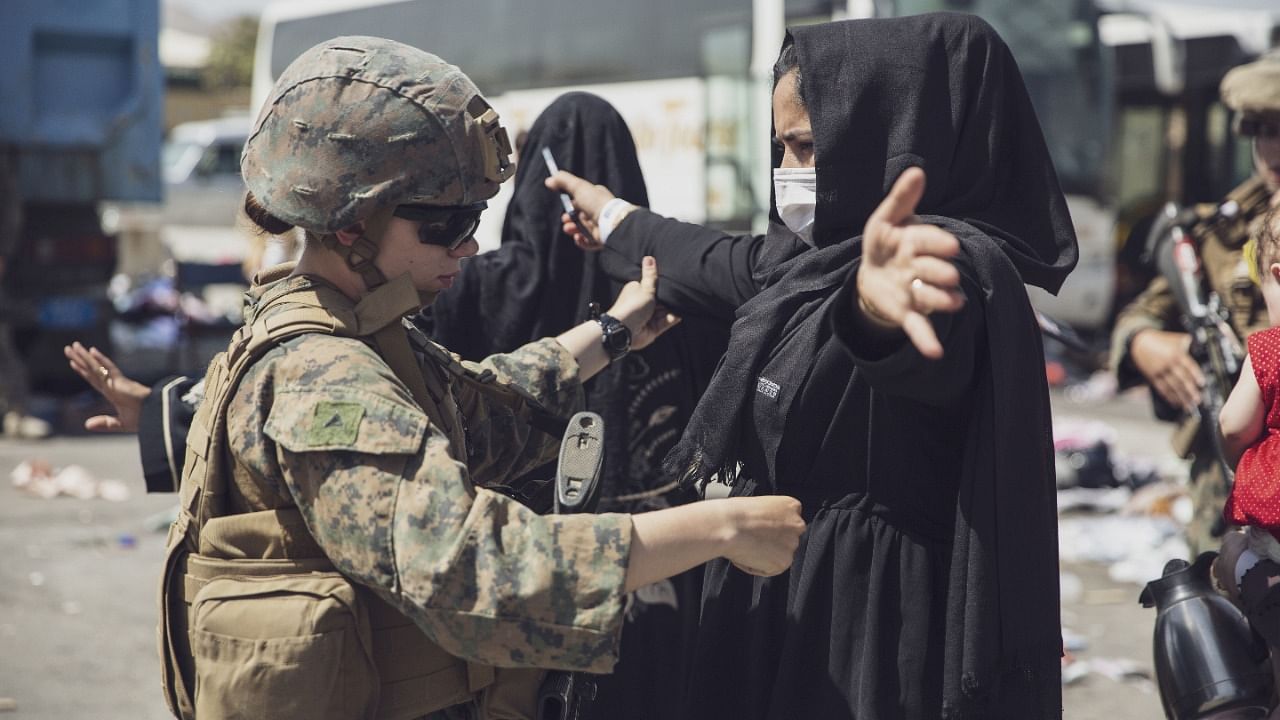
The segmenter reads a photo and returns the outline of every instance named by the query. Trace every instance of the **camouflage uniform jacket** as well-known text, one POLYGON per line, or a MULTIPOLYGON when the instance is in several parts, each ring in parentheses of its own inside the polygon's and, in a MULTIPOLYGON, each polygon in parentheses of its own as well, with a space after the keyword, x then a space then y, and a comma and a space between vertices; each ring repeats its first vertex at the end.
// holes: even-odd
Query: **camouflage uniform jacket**
MULTIPOLYGON (((1246 242, 1257 233, 1262 217, 1266 212, 1268 195, 1261 179, 1255 176, 1229 193, 1226 199, 1239 201, 1242 210, 1233 220, 1198 224, 1191 230, 1201 250, 1202 274, 1210 289, 1217 294, 1228 312, 1231 326, 1242 341, 1248 335, 1267 326, 1266 308, 1259 290, 1250 278, 1242 250, 1246 242)), ((1164 276, 1157 276, 1143 292, 1120 312, 1112 336, 1111 366, 1116 373, 1122 388, 1146 382, 1133 364, 1130 354, 1130 342, 1137 332, 1148 329, 1185 332, 1177 299, 1164 276)), ((1204 210, 1206 217, 1216 207, 1211 205, 1204 210)))
MULTIPOLYGON (((554 457, 559 440, 517 421, 511 411, 458 382, 452 383, 469 447, 457 449, 421 409, 385 362, 362 340, 310 333, 283 342, 249 367, 227 410, 228 439, 233 468, 228 504, 237 512, 297 506, 317 543, 340 572, 372 590, 408 616, 439 646, 458 657, 488 664, 607 672, 616 661, 632 523, 628 515, 541 516, 484 486, 524 472, 554 457)), ((567 416, 583 404, 576 360, 549 337, 470 367, 495 373, 498 381, 517 385, 552 412, 567 416)), ((318 281, 296 276, 268 289, 263 297, 315 287, 318 281)))

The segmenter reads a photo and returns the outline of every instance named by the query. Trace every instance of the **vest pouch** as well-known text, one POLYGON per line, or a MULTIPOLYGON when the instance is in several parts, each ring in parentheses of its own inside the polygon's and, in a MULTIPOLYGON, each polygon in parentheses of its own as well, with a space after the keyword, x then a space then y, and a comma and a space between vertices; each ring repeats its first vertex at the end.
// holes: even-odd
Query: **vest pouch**
POLYGON ((185 541, 185 529, 175 522, 169 529, 158 599, 159 619, 157 630, 162 676, 162 687, 166 705, 173 716, 185 720, 194 720, 194 706, 191 690, 194 682, 187 629, 188 613, 183 594, 183 581, 188 553, 185 541))
POLYGON ((546 674, 545 670, 530 668, 495 668, 495 677, 492 685, 481 692, 479 699, 481 717, 485 720, 538 720, 538 699, 539 691, 546 674))
POLYGON ((224 575, 209 580, 192 598, 191 645, 195 668, 195 713, 199 720, 235 720, 265 717, 328 720, 374 719, 378 707, 379 681, 373 658, 368 613, 351 583, 337 572, 315 573, 264 576, 224 575))

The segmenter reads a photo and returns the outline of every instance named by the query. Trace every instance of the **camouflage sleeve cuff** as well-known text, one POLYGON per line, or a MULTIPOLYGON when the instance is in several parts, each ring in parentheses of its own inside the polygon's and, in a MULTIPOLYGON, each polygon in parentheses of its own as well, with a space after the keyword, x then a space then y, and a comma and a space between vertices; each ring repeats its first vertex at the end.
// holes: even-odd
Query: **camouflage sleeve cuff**
POLYGON ((1144 383, 1146 381, 1133 365, 1131 357, 1131 344, 1134 337, 1143 330, 1160 330, 1164 327, 1158 319, 1141 315, 1134 315, 1123 319, 1118 322, 1112 334, 1109 362, 1109 366, 1116 375, 1119 387, 1123 389, 1144 383))
POLYGON ((545 338, 520 347, 510 353, 492 355, 479 364, 466 363, 479 371, 492 370, 501 382, 519 387, 534 398, 547 410, 556 415, 567 417, 583 408, 584 398, 579 372, 579 365, 571 353, 553 338, 545 338))
POLYGON ((455 655, 499 666, 530 667, 608 673, 618 659, 626 574, 632 538, 632 517, 621 514, 541 516, 501 495, 480 488, 468 514, 460 541, 445 564, 449 571, 425 576, 413 571, 412 552, 403 547, 397 554, 402 565, 402 591, 439 644, 455 655))

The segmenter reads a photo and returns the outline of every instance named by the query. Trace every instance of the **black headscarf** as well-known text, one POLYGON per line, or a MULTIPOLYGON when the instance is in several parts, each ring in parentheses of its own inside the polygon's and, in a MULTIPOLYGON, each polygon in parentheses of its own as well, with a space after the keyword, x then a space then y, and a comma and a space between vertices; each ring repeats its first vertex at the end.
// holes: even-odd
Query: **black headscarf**
MULTIPOLYGON (((1076 240, 1063 196, 1021 75, 1008 48, 989 25, 974 16, 942 13, 902 18, 848 21, 792 29, 786 42, 794 42, 815 141, 817 204, 813 237, 819 249, 799 254, 778 266, 767 289, 740 308, 726 356, 680 443, 668 457, 668 470, 693 481, 736 476, 745 405, 765 364, 786 356, 796 358, 782 373, 799 383, 821 343, 831 341, 819 311, 857 269, 864 223, 903 171, 912 165, 925 169, 928 185, 917 214, 955 233, 982 289, 964 311, 984 313, 987 342, 973 393, 974 421, 961 473, 949 591, 943 698, 945 717, 1002 717, 1001 707, 1026 708, 1026 717, 1052 716, 1060 698, 1056 536, 1050 421, 1040 341, 1022 282, 1056 292, 1077 260, 1076 240)), ((775 457, 783 426, 755 428, 766 462, 775 457)), ((780 397, 779 423, 811 421, 786 413, 791 398, 780 397)), ((750 478, 769 493, 768 478, 750 478)))
MULTIPOLYGON (((561 230, 562 207, 558 195, 543 186, 547 175, 541 149, 549 147, 560 168, 604 186, 631 203, 647 208, 648 197, 633 138, 622 116, 604 99, 581 91, 560 95, 532 124, 520 156, 513 195, 507 210, 499 249, 466 260, 454 286, 423 311, 431 334, 438 342, 466 359, 478 361, 494 353, 509 352, 526 343, 565 331, 587 319, 589 301, 607 311, 623 285, 610 279, 599 265, 599 253, 582 253, 561 230)), ((666 505, 677 499, 670 494, 641 502, 610 502, 609 498, 644 492, 661 480, 660 463, 681 433, 728 340, 723 329, 695 319, 685 321, 646 348, 609 365, 586 384, 586 407, 602 416, 606 430, 602 510, 613 510, 666 505)))
POLYGON ((453 287, 439 296, 432 307, 435 340, 465 358, 478 360, 497 352, 508 352, 532 340, 559 334, 586 318, 587 302, 599 302, 606 310, 616 293, 608 278, 596 269, 597 255, 580 251, 559 230, 562 208, 558 195, 542 185, 547 176, 541 149, 550 148, 560 168, 610 188, 616 195, 645 208, 649 201, 631 133, 623 119, 609 103, 589 93, 573 92, 558 97, 534 122, 520 155, 512 199, 508 206, 498 249, 467 260, 453 287))

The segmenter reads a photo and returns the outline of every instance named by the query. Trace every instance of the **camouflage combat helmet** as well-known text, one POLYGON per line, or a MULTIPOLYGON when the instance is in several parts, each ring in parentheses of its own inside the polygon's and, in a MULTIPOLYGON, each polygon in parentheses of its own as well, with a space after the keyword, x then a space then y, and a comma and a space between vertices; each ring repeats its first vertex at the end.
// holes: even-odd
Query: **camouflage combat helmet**
POLYGON ((497 116, 470 79, 458 68, 429 53, 388 39, 369 37, 340 37, 318 44, 295 59, 280 76, 259 115, 241 157, 241 170, 248 189, 271 215, 317 235, 327 235, 399 204, 454 206, 474 204, 492 197, 513 171, 510 141, 497 116))
POLYGON ((1280 48, 1269 52, 1257 60, 1234 68, 1227 73, 1222 82, 1220 89, 1223 102, 1234 111, 1244 114, 1269 113, 1280 113, 1280 48))

